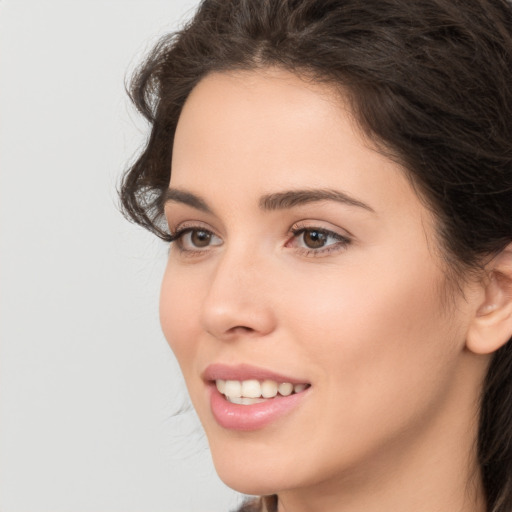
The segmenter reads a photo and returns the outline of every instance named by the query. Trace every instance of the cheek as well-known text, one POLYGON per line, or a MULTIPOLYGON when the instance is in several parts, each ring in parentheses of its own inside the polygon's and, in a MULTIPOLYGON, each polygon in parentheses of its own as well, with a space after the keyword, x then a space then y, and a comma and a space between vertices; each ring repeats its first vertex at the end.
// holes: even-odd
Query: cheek
POLYGON ((189 374, 193 362, 196 356, 198 348, 197 340, 198 336, 198 302, 197 290, 193 289, 190 282, 168 265, 163 278, 160 294, 160 323, 165 337, 176 357, 185 376, 189 374))
POLYGON ((313 363, 312 367, 318 370, 318 378, 336 390, 335 398, 331 395, 333 409, 340 403, 350 403, 363 414, 394 408, 400 396, 405 410, 414 405, 420 397, 430 399, 440 392, 456 361, 463 335, 453 329, 453 319, 444 312, 439 291, 443 278, 438 268, 422 268, 419 272, 409 263, 409 267, 386 265, 377 266, 365 265, 363 269, 348 265, 337 275, 317 275, 313 286, 305 285, 304 281, 297 281, 286 302, 287 306, 288 329, 294 332, 294 339, 299 341, 305 358, 313 363))

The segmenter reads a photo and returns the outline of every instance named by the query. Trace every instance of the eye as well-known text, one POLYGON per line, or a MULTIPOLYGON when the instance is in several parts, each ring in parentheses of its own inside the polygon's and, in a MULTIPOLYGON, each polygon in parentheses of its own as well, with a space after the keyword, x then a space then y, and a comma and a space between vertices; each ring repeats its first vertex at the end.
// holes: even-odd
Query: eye
POLYGON ((347 237, 333 231, 315 227, 297 227, 291 230, 294 236, 292 240, 286 244, 289 247, 294 247, 302 250, 309 254, 319 255, 343 249, 352 241, 347 237))
MULTIPOLYGON (((304 229, 301 234, 301 240, 305 247, 312 249, 318 249, 323 247, 328 244, 329 238, 329 234, 323 231, 315 229, 304 229)), ((330 238, 335 238, 331 236, 330 238)))
POLYGON ((176 231, 176 233, 171 235, 171 242, 175 242, 181 251, 197 252, 206 250, 209 246, 218 246, 222 244, 222 240, 211 231, 201 227, 185 227, 176 231))

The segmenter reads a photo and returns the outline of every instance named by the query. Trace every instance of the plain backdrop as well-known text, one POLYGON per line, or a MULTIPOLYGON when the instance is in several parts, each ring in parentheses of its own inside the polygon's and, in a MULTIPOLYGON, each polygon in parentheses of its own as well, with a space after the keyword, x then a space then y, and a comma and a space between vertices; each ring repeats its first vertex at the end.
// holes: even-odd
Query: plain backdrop
POLYGON ((125 221, 117 210, 116 185, 121 174, 144 142, 148 128, 131 106, 124 91, 125 78, 160 35, 175 28, 189 17, 197 0, 84 1, 4 0, 0 2, 0 512, 229 512, 242 500, 216 478, 203 433, 193 412, 176 414, 186 403, 186 392, 173 356, 160 331, 158 319, 158 291, 167 251, 164 243, 125 221))

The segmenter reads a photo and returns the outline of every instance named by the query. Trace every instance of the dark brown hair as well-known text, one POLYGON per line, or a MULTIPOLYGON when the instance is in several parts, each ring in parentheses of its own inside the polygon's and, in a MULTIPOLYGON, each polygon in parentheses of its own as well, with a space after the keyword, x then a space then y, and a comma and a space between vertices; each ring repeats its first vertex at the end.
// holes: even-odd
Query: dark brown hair
MULTIPOLYGON (((134 76, 129 90, 133 102, 151 124, 151 134, 143 152, 124 176, 120 192, 125 215, 168 241, 169 236, 162 223, 163 195, 169 184, 174 133, 184 103, 194 86, 210 72, 278 66, 297 74, 333 84, 348 93, 360 127, 381 150, 404 166, 417 192, 438 219, 438 233, 448 266, 459 279, 481 266, 482 258, 499 253, 512 239, 512 7, 505 0, 204 0, 192 20, 180 31, 162 38, 134 76)), ((512 345, 511 341, 494 354, 483 390, 478 444, 478 453, 489 512, 512 512, 512 345)))

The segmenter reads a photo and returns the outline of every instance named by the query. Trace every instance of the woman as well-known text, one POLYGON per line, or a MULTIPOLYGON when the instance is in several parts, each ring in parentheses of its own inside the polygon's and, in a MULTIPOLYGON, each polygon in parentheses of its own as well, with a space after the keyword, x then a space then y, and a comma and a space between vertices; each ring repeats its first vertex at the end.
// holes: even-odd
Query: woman
POLYGON ((247 504, 245 510, 312 511, 437 511, 508 512, 512 511, 512 176, 512 7, 504 0, 205 0, 185 30, 162 39, 133 80, 131 92, 135 104, 153 125, 147 147, 125 177, 121 194, 126 213, 134 220, 171 243, 161 296, 161 321, 164 332, 182 368, 193 403, 205 429, 219 476, 235 490, 265 497, 247 504))

